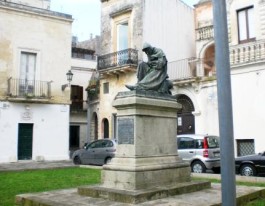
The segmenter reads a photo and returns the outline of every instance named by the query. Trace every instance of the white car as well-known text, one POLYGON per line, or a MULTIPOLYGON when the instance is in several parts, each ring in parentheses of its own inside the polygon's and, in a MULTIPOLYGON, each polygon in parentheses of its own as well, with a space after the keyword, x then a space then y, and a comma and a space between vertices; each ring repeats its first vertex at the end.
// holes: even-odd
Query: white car
POLYGON ((191 171, 195 173, 205 173, 207 169, 212 171, 216 173, 220 173, 220 155, 219 138, 218 136, 210 135, 187 134, 182 134, 184 135, 178 135, 177 137, 178 153, 181 158, 185 161, 189 162, 191 167, 191 171))

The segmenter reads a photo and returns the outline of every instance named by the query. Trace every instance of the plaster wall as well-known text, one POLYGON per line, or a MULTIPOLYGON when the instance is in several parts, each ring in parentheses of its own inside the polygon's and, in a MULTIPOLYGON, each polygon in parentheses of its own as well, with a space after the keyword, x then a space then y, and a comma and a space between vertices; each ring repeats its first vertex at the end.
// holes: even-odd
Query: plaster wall
POLYGON ((7 0, 5 1, 19 4, 23 4, 29 6, 36 7, 44 9, 49 9, 50 7, 50 0, 7 0))
POLYGON ((7 80, 10 76, 15 79, 19 79, 20 58, 20 54, 22 51, 35 53, 37 54, 36 73, 36 80, 47 81, 52 81, 52 103, 69 103, 69 94, 61 92, 61 85, 66 83, 66 73, 71 67, 71 27, 72 19, 65 19, 53 17, 49 17, 23 11, 19 11, 12 9, 7 9, 0 7, 0 35, 1 39, 0 44, 0 52, 1 56, 0 65, 1 80, 0 87, 0 98, 4 96, 7 90, 7 80))
POLYGON ((229 16, 231 27, 230 25, 231 35, 231 44, 233 45, 238 44, 238 31, 237 12, 238 10, 252 6, 254 7, 254 14, 255 30, 256 40, 264 39, 265 37, 265 19, 260 17, 265 15, 265 3, 264 1, 252 0, 234 0, 229 3, 229 16))
POLYGON ((25 104, 6 102, 0 101, 0 137, 1 141, 0 148, 1 153, 0 158, 0 162, 12 162, 17 161, 18 137, 18 123, 29 123, 33 124, 33 136, 32 159, 35 160, 64 160, 69 159, 68 149, 69 147, 69 131, 68 127, 69 123, 69 105, 43 104, 25 104))
POLYGON ((114 133, 113 129, 111 125, 113 124, 112 114, 116 114, 117 110, 112 106, 113 101, 118 93, 118 92, 127 91, 129 90, 125 87, 125 84, 133 85, 137 82, 135 73, 125 73, 125 74, 114 76, 112 76, 106 79, 101 80, 100 83, 100 88, 101 86, 100 93, 100 99, 99 120, 99 138, 103 138, 103 126, 102 122, 104 118, 108 119, 110 131, 109 130, 110 137, 113 137, 113 133, 114 133), (109 93, 104 95, 103 90, 103 84, 107 82, 109 82, 109 93))
POLYGON ((0 149, 0 162, 10 162, 17 161, 18 135, 18 123, 28 123, 33 124, 33 138, 32 159, 37 161, 44 160, 62 160, 69 159, 69 117, 70 91, 67 87, 65 91, 61 91, 61 85, 66 84, 66 73, 71 67, 71 29, 72 19, 70 15, 54 13, 46 10, 29 7, 27 5, 43 8, 39 3, 49 3, 49 1, 15 1, 24 4, 12 4, 8 1, 0 3, 0 109, 0 138, 1 142, 0 149), (21 52, 36 53, 36 62, 35 81, 51 81, 51 99, 43 100, 39 104, 37 100, 18 98, 9 99, 7 92, 8 87, 7 82, 8 78, 16 79, 20 78, 20 61, 21 52))
POLYGON ((161 48, 165 53, 169 62, 187 58, 194 57, 195 55, 195 36, 194 32, 195 28, 194 21, 194 13, 192 8, 180 1, 165 0, 161 1, 145 0, 143 4, 143 42, 148 42, 153 46, 161 48))
POLYGON ((88 72, 92 72, 92 70, 95 70, 97 65, 97 61, 95 60, 90 60, 75 58, 71 58, 71 63, 72 69, 87 70, 88 72))
POLYGON ((254 139, 255 148, 255 152, 260 152, 264 150, 264 145, 265 143, 263 135, 264 131, 263 129, 265 120, 265 113, 263 107, 265 100, 264 90, 265 86, 265 70, 260 66, 256 66, 251 69, 245 68, 233 72, 231 77, 233 101, 233 108, 234 130, 234 139, 254 139))
POLYGON ((195 5, 195 27, 198 28, 204 27, 207 26, 213 25, 213 14, 212 7, 212 3, 211 1, 209 2, 202 3, 198 5, 195 5))

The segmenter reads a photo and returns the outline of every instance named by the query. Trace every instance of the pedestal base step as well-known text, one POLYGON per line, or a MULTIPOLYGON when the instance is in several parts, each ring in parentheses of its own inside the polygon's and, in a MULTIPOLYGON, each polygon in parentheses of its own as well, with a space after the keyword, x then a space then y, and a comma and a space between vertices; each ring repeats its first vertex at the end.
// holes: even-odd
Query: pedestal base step
POLYGON ((202 181, 198 182, 192 182, 178 183, 177 185, 168 187, 158 187, 150 189, 140 190, 130 191, 132 190, 121 190, 110 188, 102 187, 101 185, 87 186, 83 186, 78 188, 78 193, 81 195, 93 197, 98 198, 102 198, 107 199, 113 201, 133 204, 137 204, 143 202, 164 198, 171 196, 183 194, 197 191, 210 188, 212 184, 208 181, 202 181))

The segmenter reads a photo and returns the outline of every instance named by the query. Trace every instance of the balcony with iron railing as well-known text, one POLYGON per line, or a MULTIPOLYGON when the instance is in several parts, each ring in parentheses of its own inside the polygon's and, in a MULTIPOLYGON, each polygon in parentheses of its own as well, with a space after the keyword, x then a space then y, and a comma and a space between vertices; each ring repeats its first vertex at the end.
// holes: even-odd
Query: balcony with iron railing
POLYGON ((9 78, 8 81, 7 96, 12 99, 16 99, 33 100, 48 101, 51 97, 51 82, 43 81, 38 81, 22 79, 17 79, 9 78))
POLYGON ((209 25, 211 26, 207 26, 196 29, 196 40, 199 41, 213 39, 214 37, 214 30, 213 25, 209 25))
POLYGON ((129 48, 130 49, 127 49, 104 55, 98 57, 98 70, 101 74, 105 72, 110 72, 114 71, 117 72, 127 70, 133 70, 135 71, 138 64, 138 50, 133 49, 129 48))

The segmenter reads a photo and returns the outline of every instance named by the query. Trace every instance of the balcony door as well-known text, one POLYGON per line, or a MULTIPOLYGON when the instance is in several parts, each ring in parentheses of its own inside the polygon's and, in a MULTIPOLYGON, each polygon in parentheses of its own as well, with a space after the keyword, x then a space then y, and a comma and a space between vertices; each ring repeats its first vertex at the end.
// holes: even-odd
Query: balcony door
POLYGON ((35 79, 36 69, 36 53, 22 52, 21 53, 20 69, 19 84, 19 92, 20 96, 23 95, 34 94, 35 79))
POLYGON ((128 48, 128 22, 124 22, 117 25, 117 31, 118 29, 117 34, 118 34, 117 37, 117 42, 118 46, 117 44, 118 51, 123 50, 128 48))
POLYGON ((127 61, 128 57, 128 52, 124 51, 122 51, 128 49, 128 22, 124 22, 117 25, 117 42, 118 60, 118 64, 122 64, 126 63, 123 61, 127 61))

